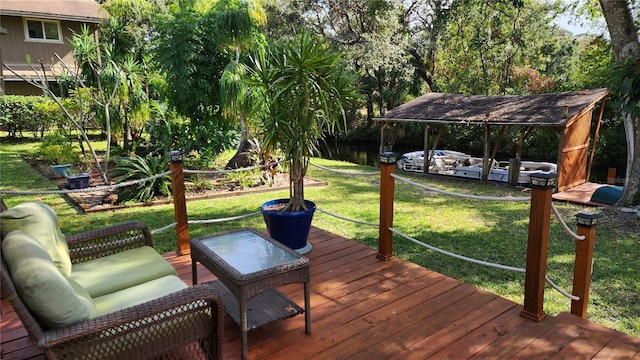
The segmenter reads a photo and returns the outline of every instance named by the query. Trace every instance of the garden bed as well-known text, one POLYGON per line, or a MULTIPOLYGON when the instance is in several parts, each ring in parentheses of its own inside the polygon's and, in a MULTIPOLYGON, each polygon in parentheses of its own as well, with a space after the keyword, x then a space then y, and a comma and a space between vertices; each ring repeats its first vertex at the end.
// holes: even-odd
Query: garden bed
MULTIPOLYGON (((289 189, 288 173, 279 172, 274 175, 272 184, 262 184, 245 188, 233 182, 223 181, 225 177, 211 177, 205 180, 210 184, 209 188, 195 187, 189 186, 189 181, 185 180, 187 191, 185 195, 187 201, 227 197, 284 190, 289 189)), ((97 190, 82 192, 70 193, 66 194, 70 200, 86 213, 92 212, 109 211, 135 207, 162 205, 172 203, 172 199, 168 197, 159 197, 145 203, 135 203, 117 204, 118 197, 114 191, 97 190)), ((56 176, 48 164, 25 157, 25 161, 29 162, 35 169, 50 180, 56 183, 60 189, 65 189, 67 178, 56 176)), ((305 178, 305 187, 326 186, 326 182, 310 178, 305 178)), ((91 174, 89 188, 104 185, 99 174, 91 174)))

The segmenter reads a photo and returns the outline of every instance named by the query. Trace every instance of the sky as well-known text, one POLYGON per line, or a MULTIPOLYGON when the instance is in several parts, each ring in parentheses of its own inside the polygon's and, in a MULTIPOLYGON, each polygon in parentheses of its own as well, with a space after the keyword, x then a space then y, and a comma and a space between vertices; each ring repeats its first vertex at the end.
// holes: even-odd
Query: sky
MULTIPOLYGON (((555 19, 555 23, 562 28, 569 31, 574 35, 586 34, 595 35, 604 35, 605 38, 609 38, 608 30, 603 17, 595 21, 589 18, 585 15, 580 16, 572 14, 571 6, 564 13, 555 19)), ((565 4, 569 5, 573 1, 565 0, 565 4)))

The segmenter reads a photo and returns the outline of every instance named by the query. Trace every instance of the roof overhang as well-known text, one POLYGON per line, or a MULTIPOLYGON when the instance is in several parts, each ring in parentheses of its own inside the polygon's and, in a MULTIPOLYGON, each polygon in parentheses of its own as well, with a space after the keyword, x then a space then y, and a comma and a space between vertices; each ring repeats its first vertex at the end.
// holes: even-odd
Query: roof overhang
POLYGON ((464 95, 441 93, 429 93, 390 110, 374 121, 391 122, 435 123, 481 125, 508 125, 562 127, 578 118, 586 112, 592 110, 596 103, 604 98, 609 92, 605 87, 600 89, 521 96, 498 96, 464 95))
POLYGON ((57 20, 63 20, 90 23, 98 23, 108 18, 108 13, 94 0, 0 0, 0 15, 7 16, 28 17, 57 20))

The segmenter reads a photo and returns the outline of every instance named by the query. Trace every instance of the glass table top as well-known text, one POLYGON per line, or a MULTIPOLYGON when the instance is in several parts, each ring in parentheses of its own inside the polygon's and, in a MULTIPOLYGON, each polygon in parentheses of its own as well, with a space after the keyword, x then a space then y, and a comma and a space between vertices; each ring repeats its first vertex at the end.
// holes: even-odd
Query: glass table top
POLYGON ((260 235, 248 230, 243 230, 214 236, 201 240, 202 244, 208 248, 243 275, 267 269, 297 260, 299 257, 288 252, 282 249, 260 235))

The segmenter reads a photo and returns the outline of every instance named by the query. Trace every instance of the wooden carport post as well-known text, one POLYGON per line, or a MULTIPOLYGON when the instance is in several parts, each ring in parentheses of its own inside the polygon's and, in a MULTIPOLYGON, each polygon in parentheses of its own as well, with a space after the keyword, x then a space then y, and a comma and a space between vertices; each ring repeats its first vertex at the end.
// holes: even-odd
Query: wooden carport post
POLYGON ((393 256, 393 234, 389 228, 393 226, 393 215, 395 184, 395 178, 391 176, 395 171, 397 154, 390 152, 384 152, 380 154, 380 203, 379 226, 379 249, 376 258, 383 261, 390 260, 393 256))
POLYGON ((174 211, 174 218, 176 222, 177 252, 178 255, 185 255, 190 253, 189 236, 187 215, 184 182, 183 163, 182 158, 183 154, 182 151, 175 150, 169 152, 171 163, 170 162, 174 211))
POLYGON ((520 316, 536 321, 542 320, 546 316, 543 309, 545 281, 549 240, 549 234, 552 198, 552 192, 555 186, 556 174, 536 174, 530 176, 532 188, 530 211, 530 219, 528 231, 528 239, 525 280, 524 297, 524 307, 520 316))

